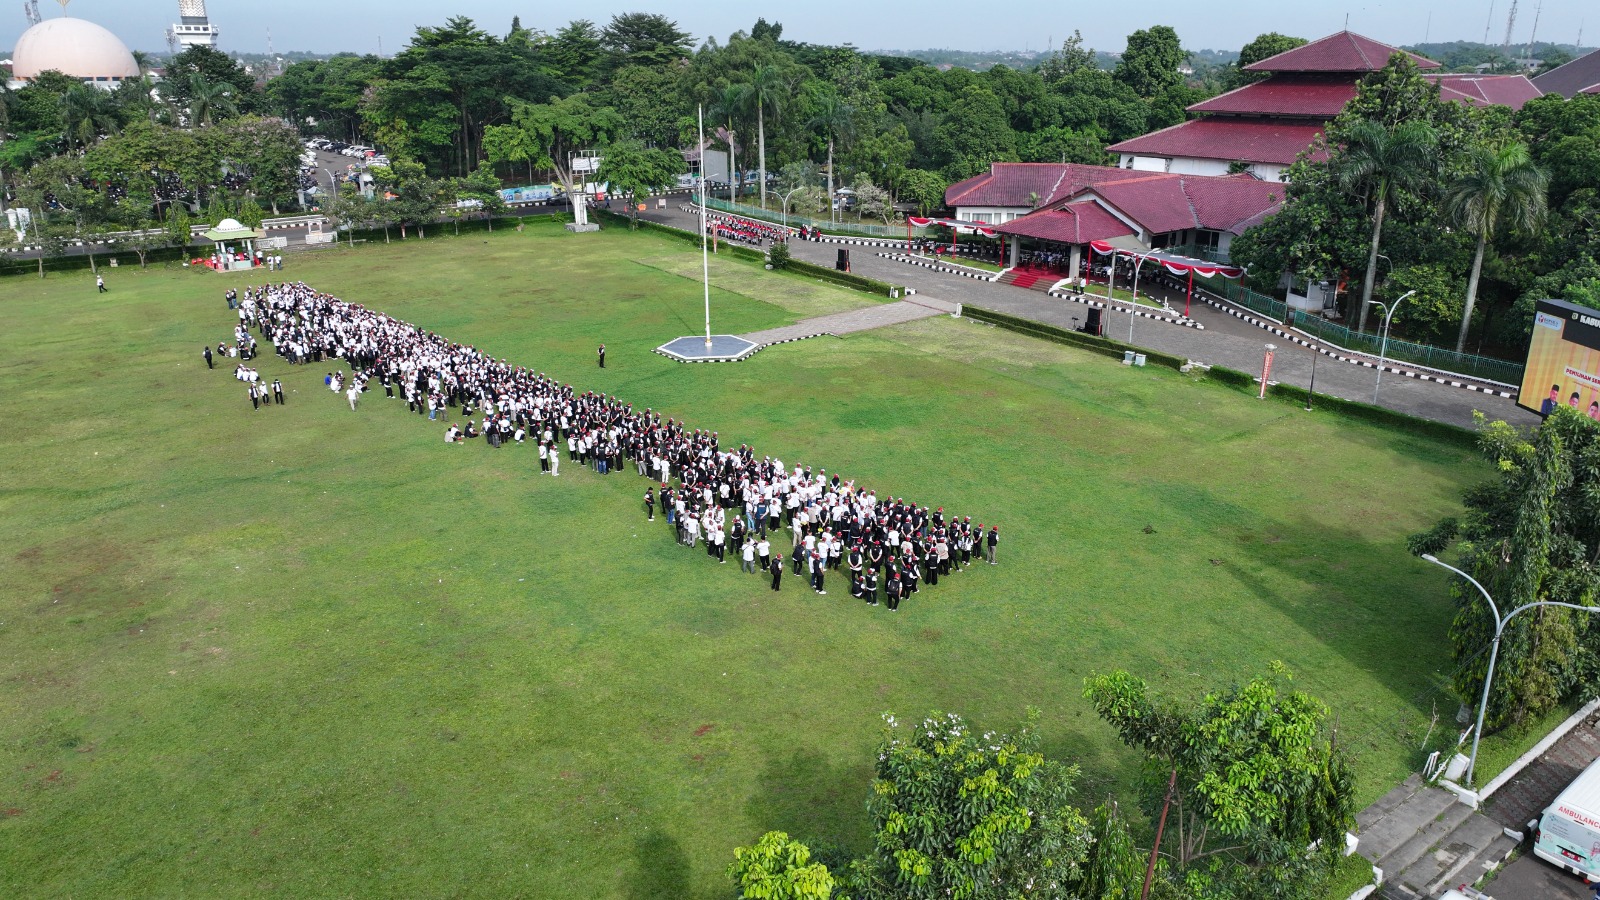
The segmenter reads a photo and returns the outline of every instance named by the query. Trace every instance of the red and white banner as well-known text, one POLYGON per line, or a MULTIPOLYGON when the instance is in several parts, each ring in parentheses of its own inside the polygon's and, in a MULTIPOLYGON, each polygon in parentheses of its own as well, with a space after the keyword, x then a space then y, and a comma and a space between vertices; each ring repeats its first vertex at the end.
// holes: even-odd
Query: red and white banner
POLYGON ((951 228, 958 233, 974 233, 986 236, 992 236, 996 233, 992 226, 959 220, 911 216, 907 218, 908 223, 917 227, 923 227, 934 225, 951 228))
POLYGON ((1207 277, 1218 275, 1226 278, 1235 279, 1241 277, 1244 273, 1242 268, 1199 260, 1168 253, 1158 250, 1142 252, 1118 248, 1105 241, 1093 241, 1089 245, 1094 252, 1100 255, 1119 255, 1135 259, 1146 259, 1159 263, 1174 275, 1183 276, 1192 274, 1207 277))

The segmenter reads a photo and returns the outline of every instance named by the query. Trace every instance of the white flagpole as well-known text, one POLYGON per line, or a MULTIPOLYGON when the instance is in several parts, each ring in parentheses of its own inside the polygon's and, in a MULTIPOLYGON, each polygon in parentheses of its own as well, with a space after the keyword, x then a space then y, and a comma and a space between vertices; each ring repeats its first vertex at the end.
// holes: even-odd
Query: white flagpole
POLYGON ((704 157, 705 148, 703 118, 703 105, 698 110, 699 123, 700 171, 700 203, 702 211, 701 220, 704 298, 705 308, 705 344, 708 349, 712 346, 710 318, 709 291, 709 260, 707 242, 707 230, 705 162, 704 157))

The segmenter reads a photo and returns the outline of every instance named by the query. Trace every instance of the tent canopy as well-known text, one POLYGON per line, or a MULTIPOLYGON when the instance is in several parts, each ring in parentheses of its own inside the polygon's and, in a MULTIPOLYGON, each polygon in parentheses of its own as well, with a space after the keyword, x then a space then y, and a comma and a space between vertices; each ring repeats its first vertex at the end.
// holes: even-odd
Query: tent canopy
POLYGON ((1239 267, 1195 259, 1160 250, 1144 251, 1136 251, 1119 248, 1106 241, 1095 241, 1090 243, 1090 247, 1099 255, 1115 254, 1133 258, 1150 260, 1159 264, 1175 275, 1186 275, 1191 274, 1207 277, 1218 275, 1235 280, 1244 274, 1244 270, 1239 267))
POLYGON ((952 219, 933 218, 910 216, 907 220, 909 224, 918 227, 925 227, 931 225, 947 227, 958 233, 974 233, 986 236, 992 236, 996 233, 993 227, 985 224, 952 219))

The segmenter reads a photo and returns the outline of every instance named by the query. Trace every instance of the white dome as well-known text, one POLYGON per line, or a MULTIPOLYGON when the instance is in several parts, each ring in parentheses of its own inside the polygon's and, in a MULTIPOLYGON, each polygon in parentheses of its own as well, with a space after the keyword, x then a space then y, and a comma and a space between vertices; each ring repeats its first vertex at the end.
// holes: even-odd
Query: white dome
POLYGON ((55 70, 77 79, 105 82, 140 77, 139 68, 128 48, 112 33, 99 25, 77 18, 63 17, 46 20, 28 29, 18 38, 13 55, 13 78, 29 81, 45 71, 55 70))
POLYGON ((237 220, 232 218, 225 218, 217 225, 215 230, 221 232, 246 230, 245 226, 237 220))

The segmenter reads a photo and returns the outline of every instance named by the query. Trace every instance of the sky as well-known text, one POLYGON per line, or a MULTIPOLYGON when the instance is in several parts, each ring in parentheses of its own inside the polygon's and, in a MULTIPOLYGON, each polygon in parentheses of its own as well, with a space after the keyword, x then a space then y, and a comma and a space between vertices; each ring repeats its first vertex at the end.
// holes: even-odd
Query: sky
MULTIPOLYGON (((392 53, 403 47, 418 25, 440 24, 452 15, 467 15, 492 33, 505 34, 514 15, 520 15, 524 26, 552 32, 577 16, 603 24, 615 13, 637 10, 667 15, 700 42, 709 35, 722 40, 735 31, 748 30, 758 15, 783 24, 785 39, 827 44, 851 43, 863 49, 1044 50, 1080 29, 1089 47, 1120 52, 1129 32, 1161 23, 1175 27, 1186 49, 1238 49, 1258 34, 1271 31, 1314 39, 1346 28, 1390 44, 1484 39, 1487 24, 1491 43, 1503 41, 1511 0, 1410 0, 1406 2, 1295 3, 1282 0, 1228 0, 1213 4, 1151 0, 1130 7, 1049 0, 1015 0, 992 7, 963 0, 863 3, 858 0, 812 0, 799 4, 753 4, 739 0, 636 0, 574 4, 531 3, 524 0, 360 0, 330 4, 327 0, 208 0, 210 20, 220 28, 222 50, 258 53, 267 50, 269 30, 275 51, 392 53)), ((70 0, 70 14, 108 27, 133 49, 165 50, 164 28, 177 19, 177 0, 70 0)), ((1520 0, 1513 42, 1528 42, 1539 3, 1538 39, 1575 43, 1589 9, 1585 46, 1600 44, 1600 9, 1583 0, 1520 0)), ((0 47, 11 47, 27 25, 18 0, 0 5, 0 47)), ((58 0, 38 0, 44 17, 60 15, 58 0)))

